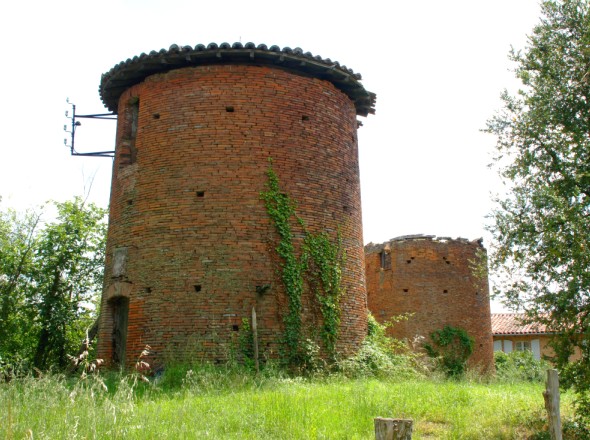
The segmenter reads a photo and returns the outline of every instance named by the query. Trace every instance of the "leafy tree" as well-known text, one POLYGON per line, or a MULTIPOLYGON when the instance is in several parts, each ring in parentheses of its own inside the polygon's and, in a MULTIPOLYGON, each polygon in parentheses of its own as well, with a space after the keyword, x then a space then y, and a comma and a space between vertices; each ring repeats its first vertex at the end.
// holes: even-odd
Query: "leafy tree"
POLYGON ((23 216, 12 210, 0 212, 0 360, 13 362, 23 359, 30 358, 30 348, 34 345, 30 338, 29 329, 33 320, 33 315, 27 303, 27 287, 30 281, 29 275, 32 268, 40 215, 32 211, 27 211, 23 216))
POLYGON ((90 325, 96 310, 95 300, 102 285, 105 239, 106 234, 105 211, 93 204, 86 205, 80 197, 73 200, 54 204, 57 211, 56 219, 40 227, 40 215, 28 213, 21 218, 10 210, 0 216, 0 317, 0 357, 11 360, 22 359, 44 369, 53 366, 64 367, 67 361, 66 354, 74 350, 82 339, 86 327, 90 325))
POLYGON ((496 165, 507 186, 506 195, 497 198, 490 228, 495 242, 491 250, 491 268, 505 275, 497 282, 496 293, 501 293, 507 305, 525 310, 529 320, 546 324, 559 335, 554 338, 557 364, 566 383, 574 386, 580 397, 579 402, 587 401, 590 384, 590 19, 588 2, 580 0, 543 1, 541 21, 533 30, 524 51, 511 50, 510 57, 516 64, 515 74, 523 86, 514 97, 505 91, 502 97, 504 109, 487 123, 487 131, 497 136, 496 165), (576 347, 583 353, 580 361, 568 364, 568 358, 576 347))

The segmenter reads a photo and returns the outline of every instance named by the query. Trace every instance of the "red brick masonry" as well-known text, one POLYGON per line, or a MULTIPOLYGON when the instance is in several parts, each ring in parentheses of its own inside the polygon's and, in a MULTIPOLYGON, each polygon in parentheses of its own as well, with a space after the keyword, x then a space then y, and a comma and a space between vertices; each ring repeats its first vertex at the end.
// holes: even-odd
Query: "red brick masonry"
POLYGON ((378 321, 383 322, 394 316, 409 312, 414 314, 409 320, 395 325, 390 333, 397 337, 412 340, 418 335, 428 338, 431 333, 448 325, 465 329, 475 340, 475 349, 470 361, 471 366, 480 365, 484 370, 493 365, 493 347, 491 326, 488 277, 478 278, 472 269, 474 262, 478 260, 478 251, 486 252, 480 241, 454 240, 429 236, 407 236, 378 245, 368 244, 365 249, 368 307, 378 321))
MULTIPOLYGON (((181 68, 152 75, 123 91, 118 102, 119 117, 111 195, 105 281, 97 355, 111 361, 118 330, 113 328, 121 298, 129 298, 125 358, 127 365, 134 363, 146 343, 154 350, 153 363, 185 359, 225 360, 234 349, 242 318, 249 317, 252 306, 256 306, 262 356, 276 356, 282 333, 285 295, 277 275, 277 262, 273 248, 276 236, 259 194, 265 189, 269 157, 285 191, 297 202, 297 212, 311 230, 342 231, 346 253, 340 350, 345 353, 354 352, 366 334, 366 302, 355 106, 349 97, 328 81, 271 67, 242 64, 220 64, 181 68)), ((318 324, 307 308, 303 319, 308 328, 318 324)))

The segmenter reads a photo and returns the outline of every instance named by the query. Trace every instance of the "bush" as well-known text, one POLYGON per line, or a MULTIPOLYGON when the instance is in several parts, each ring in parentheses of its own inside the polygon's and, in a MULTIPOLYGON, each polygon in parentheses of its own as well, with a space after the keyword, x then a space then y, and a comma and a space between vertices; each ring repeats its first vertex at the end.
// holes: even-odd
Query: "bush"
POLYGON ((543 382, 546 377, 546 370, 552 367, 544 360, 536 360, 531 351, 515 351, 508 354, 497 350, 494 355, 497 378, 501 380, 517 382, 521 381, 536 382, 543 382))
POLYGON ((403 341, 387 336, 386 331, 387 327, 402 319, 407 319, 407 317, 397 317, 384 325, 377 322, 370 313, 368 319, 368 334, 356 355, 340 362, 339 370, 347 376, 360 377, 415 378, 421 375, 419 371, 419 355, 415 354, 403 341))
POLYGON ((474 344, 474 340, 464 329, 453 327, 446 325, 444 328, 436 331, 431 334, 431 343, 424 344, 424 348, 430 357, 438 359, 440 363, 440 367, 448 377, 458 377, 463 375, 466 371, 468 359, 473 352, 474 344))

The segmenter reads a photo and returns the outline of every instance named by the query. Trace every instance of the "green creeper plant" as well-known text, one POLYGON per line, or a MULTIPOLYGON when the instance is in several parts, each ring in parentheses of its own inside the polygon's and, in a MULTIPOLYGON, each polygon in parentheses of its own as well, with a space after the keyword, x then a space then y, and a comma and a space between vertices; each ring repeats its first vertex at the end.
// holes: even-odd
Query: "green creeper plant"
POLYGON ((431 343, 424 344, 424 348, 429 356, 440 359, 443 370, 450 377, 456 377, 461 375, 466 371, 467 361, 469 357, 473 352, 474 344, 474 339, 463 329, 447 325, 442 329, 436 330, 431 335, 431 343))
POLYGON ((314 234, 306 230, 304 222, 296 214, 296 205, 287 194, 281 191, 279 180, 271 163, 267 171, 267 191, 262 192, 261 196, 279 237, 279 241, 276 250, 281 260, 281 277, 288 299, 289 309, 284 318, 285 330, 285 342, 288 353, 288 359, 291 364, 297 364, 302 357, 301 348, 302 339, 301 298, 306 285, 312 291, 316 300, 323 323, 320 334, 327 352, 334 360, 341 316, 340 301, 343 293, 342 284, 342 270, 345 260, 345 253, 342 247, 342 239, 339 233, 334 243, 326 232, 314 234), (304 230, 304 238, 299 257, 293 241, 292 224, 297 224, 304 230))
POLYGON ((340 300, 343 294, 342 281, 342 270, 345 260, 345 253, 342 247, 342 238, 339 232, 335 244, 326 232, 316 234, 306 233, 302 258, 307 269, 308 281, 318 303, 323 322, 321 334, 326 350, 331 357, 335 356, 335 347, 339 332, 341 315, 340 300))
POLYGON ((267 171, 267 191, 261 193, 267 212, 271 219, 280 240, 275 248, 281 260, 281 278, 288 300, 288 312, 284 317, 285 332, 284 336, 288 359, 290 363, 296 363, 301 335, 301 298, 303 291, 303 274, 304 266, 301 261, 297 258, 293 242, 292 219, 295 215, 295 205, 288 195, 281 192, 278 178, 272 167, 272 162, 267 171))

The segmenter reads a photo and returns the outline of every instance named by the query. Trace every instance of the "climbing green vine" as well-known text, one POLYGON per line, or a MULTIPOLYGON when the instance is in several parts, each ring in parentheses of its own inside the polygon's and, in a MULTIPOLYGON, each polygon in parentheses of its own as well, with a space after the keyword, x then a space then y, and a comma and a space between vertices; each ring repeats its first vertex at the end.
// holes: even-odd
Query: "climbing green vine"
POLYGON ((281 192, 279 181, 271 162, 267 172, 267 191, 260 193, 279 237, 279 241, 276 250, 282 261, 281 268, 281 277, 288 299, 288 313, 284 316, 285 334, 285 342, 288 352, 288 359, 291 364, 297 364, 300 357, 302 325, 301 314, 302 305, 301 298, 306 284, 316 299, 323 322, 320 333, 327 353, 334 359, 339 330, 341 314, 340 301, 343 292, 342 285, 342 269, 345 259, 345 254, 342 247, 342 239, 339 233, 335 243, 325 231, 315 234, 308 232, 302 219, 297 216, 295 209, 296 205, 287 194, 281 192), (293 239, 292 225, 294 221, 303 228, 304 236, 301 253, 298 258, 293 239))
POLYGON ((445 325, 443 329, 437 330, 430 334, 432 343, 424 343, 424 348, 429 356, 440 359, 442 368, 448 376, 460 376, 466 371, 467 361, 474 349, 474 339, 464 329, 445 325))
POLYGON ((326 232, 316 234, 306 233, 304 244, 303 261, 307 269, 308 282, 318 302, 323 321, 323 326, 321 334, 327 351, 330 356, 335 357, 335 346, 338 336, 341 315, 340 302, 343 293, 342 284, 342 269, 345 259, 345 255, 342 248, 342 236, 338 234, 336 242, 334 244, 326 232))
POLYGON ((279 242, 276 248, 277 253, 282 260, 282 270, 281 277, 288 299, 288 313, 284 316, 285 334, 285 342, 290 362, 294 364, 298 355, 301 333, 301 298, 303 291, 303 276, 304 266, 295 255, 295 248, 293 242, 293 235, 291 227, 291 218, 295 216, 295 205, 288 195, 280 191, 279 180, 271 165, 267 171, 267 184, 268 190, 260 195, 265 203, 266 209, 272 221, 279 236, 279 242))

